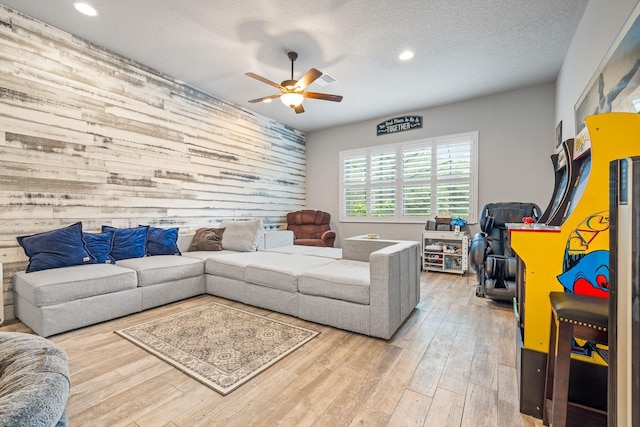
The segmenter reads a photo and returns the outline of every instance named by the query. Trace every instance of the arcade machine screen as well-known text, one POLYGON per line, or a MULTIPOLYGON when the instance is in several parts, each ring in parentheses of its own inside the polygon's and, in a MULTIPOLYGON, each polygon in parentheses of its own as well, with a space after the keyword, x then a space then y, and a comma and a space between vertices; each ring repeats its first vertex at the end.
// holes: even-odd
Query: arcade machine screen
POLYGON ((584 154, 582 159, 577 159, 582 162, 579 167, 576 180, 573 188, 571 191, 570 200, 562 220, 563 224, 571 214, 580 200, 584 192, 589 177, 591 165, 591 157, 590 153, 584 154))
POLYGON ((551 213, 555 212, 559 205, 562 199, 567 187, 569 179, 569 174, 568 169, 566 166, 563 171, 556 195, 553 202, 551 209, 551 213))
POLYGON ((538 222, 543 224, 547 222, 552 213, 557 209, 556 202, 558 200, 558 192, 560 189, 564 168, 567 164, 565 155, 564 154, 564 146, 563 150, 558 153, 551 156, 551 163, 553 163, 553 170, 555 171, 553 187, 553 193, 551 196, 551 200, 544 211, 543 215, 538 220, 538 222), (563 159, 565 163, 561 163, 563 159))
POLYGON ((557 226, 561 225, 564 213, 570 200, 569 196, 573 188, 573 184, 576 183, 576 176, 578 163, 574 159, 575 139, 569 139, 563 143, 563 150, 558 153, 558 159, 556 169, 556 188, 553 199, 548 208, 548 212, 544 212, 546 216, 539 221, 549 226, 557 226))

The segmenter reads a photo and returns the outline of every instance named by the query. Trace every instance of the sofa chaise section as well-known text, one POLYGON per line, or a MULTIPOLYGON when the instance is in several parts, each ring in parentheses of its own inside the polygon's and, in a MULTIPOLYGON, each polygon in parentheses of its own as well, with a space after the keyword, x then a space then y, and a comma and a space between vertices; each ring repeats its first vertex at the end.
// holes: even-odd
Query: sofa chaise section
POLYGON ((39 271, 29 273, 17 272, 14 276, 15 303, 16 315, 36 333, 44 337, 141 311, 141 291, 138 287, 136 271, 116 265, 92 264, 39 271))
POLYGON ((385 339, 389 339, 408 317, 420 301, 420 244, 416 242, 402 242, 378 250, 370 254, 371 273, 371 335, 385 339))
POLYGON ((323 266, 311 269, 301 274, 298 280, 299 300, 299 318, 385 339, 390 339, 418 304, 420 297, 420 247, 418 242, 404 241, 377 241, 373 243, 359 238, 343 240, 343 259, 329 266, 323 266))
POLYGON ((298 316, 304 319, 364 334, 370 335, 370 265, 366 262, 341 259, 330 265, 313 268, 301 274, 298 281, 299 299, 298 316))

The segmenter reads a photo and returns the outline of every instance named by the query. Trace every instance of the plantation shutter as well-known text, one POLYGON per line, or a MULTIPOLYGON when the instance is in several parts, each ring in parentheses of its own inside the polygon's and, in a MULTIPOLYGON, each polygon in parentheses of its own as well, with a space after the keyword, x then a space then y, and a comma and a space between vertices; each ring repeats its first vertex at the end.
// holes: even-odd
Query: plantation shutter
POLYGON ((466 138, 443 141, 438 141, 435 146, 436 158, 436 181, 437 207, 438 211, 447 211, 454 215, 465 216, 469 215, 469 211, 471 196, 471 140, 466 138))

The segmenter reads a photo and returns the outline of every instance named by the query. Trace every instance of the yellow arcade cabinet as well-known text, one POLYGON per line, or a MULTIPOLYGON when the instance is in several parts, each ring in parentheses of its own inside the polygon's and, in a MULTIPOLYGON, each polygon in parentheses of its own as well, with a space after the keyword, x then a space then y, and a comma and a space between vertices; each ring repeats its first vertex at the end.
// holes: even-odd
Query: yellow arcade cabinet
MULTIPOLYGON (((519 226, 509 227, 512 248, 518 255, 522 269, 521 283, 524 306, 519 330, 521 341, 518 363, 520 382, 520 411, 527 414, 542 418, 546 356, 550 327, 550 313, 549 292, 562 291, 581 293, 608 298, 609 276, 609 165, 612 160, 640 154, 640 115, 629 113, 609 113, 587 117, 584 130, 575 138, 572 165, 575 171, 568 202, 559 226, 535 225, 529 227, 519 226)), ((570 400, 595 408, 606 408, 607 396, 607 366, 608 348, 576 341, 576 351, 570 377, 570 400)))

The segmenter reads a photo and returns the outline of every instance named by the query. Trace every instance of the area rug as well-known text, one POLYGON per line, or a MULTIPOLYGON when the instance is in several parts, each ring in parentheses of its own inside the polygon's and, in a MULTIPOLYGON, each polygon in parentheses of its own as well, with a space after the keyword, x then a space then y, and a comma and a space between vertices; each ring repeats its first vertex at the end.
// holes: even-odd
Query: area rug
POLYGON ((211 303, 115 332, 223 395, 226 395, 317 336, 317 332, 216 303, 211 303))

